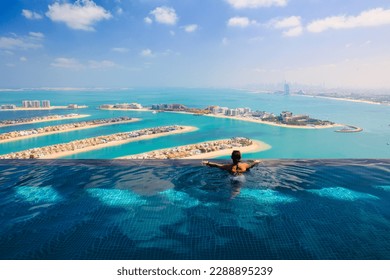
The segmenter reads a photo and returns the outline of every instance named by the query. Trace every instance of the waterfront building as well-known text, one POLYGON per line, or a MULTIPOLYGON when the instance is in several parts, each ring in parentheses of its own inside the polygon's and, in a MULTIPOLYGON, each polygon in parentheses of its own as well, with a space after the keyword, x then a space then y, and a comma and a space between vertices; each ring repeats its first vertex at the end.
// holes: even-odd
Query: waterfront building
POLYGON ((38 100, 33 100, 32 103, 32 107, 35 108, 40 108, 40 101, 38 100))
POLYGON ((152 109, 155 110, 186 110, 187 108, 187 107, 181 104, 154 104, 153 106, 152 104, 152 109))
POLYGON ((284 86, 284 93, 285 95, 289 95, 290 93, 290 89, 289 84, 285 83, 284 86))
POLYGON ((230 109, 230 108, 226 111, 226 115, 231 116, 237 116, 238 114, 238 110, 236 109, 230 109))
POLYGON ((219 107, 219 113, 224 115, 228 114, 227 113, 228 108, 226 107, 219 107))
POLYGON ((109 109, 113 108, 113 105, 109 104, 104 104, 100 106, 100 109, 109 109))
POLYGON ((170 105, 168 104, 156 104, 158 105, 154 105, 153 109, 160 110, 172 109, 170 105))
POLYGON ((129 105, 130 109, 142 109, 143 108, 141 104, 137 103, 132 103, 130 104, 129 105))
POLYGON ((113 108, 122 109, 128 109, 128 103, 122 103, 120 104, 118 103, 114 105, 113 108))
POLYGON ((29 108, 33 107, 32 102, 31 100, 23 100, 22 103, 22 107, 25 108, 29 108))
POLYGON ((211 106, 208 108, 213 114, 217 114, 220 113, 220 107, 218 106, 211 106))
POLYGON ((183 110, 187 109, 187 107, 181 104, 172 104, 172 109, 175 110, 183 110))
POLYGON ((286 118, 286 122, 304 122, 308 120, 309 118, 309 116, 307 115, 296 115, 292 116, 288 118, 286 118))
POLYGON ((69 109, 77 109, 78 107, 78 105, 76 104, 70 104, 66 107, 69 109))
POLYGON ((266 119, 273 118, 277 117, 272 113, 264 112, 263 117, 262 115, 261 119, 266 119))
POLYGON ((293 113, 289 111, 283 111, 280 115, 281 119, 285 122, 287 122, 287 119, 290 119, 293 115, 293 113))
POLYGON ((239 112, 237 113, 241 115, 244 114, 245 111, 244 108, 239 108, 235 109, 239 112))
POLYGON ((242 115, 247 114, 251 112, 251 109, 247 107, 245 108, 237 108, 239 114, 242 115))
POLYGON ((48 100, 43 100, 42 103, 42 107, 46 108, 50 108, 50 101, 48 100))
POLYGON ((264 111, 259 111, 257 110, 251 113, 252 117, 261 118, 263 117, 265 113, 264 111))
POLYGON ((3 106, 2 104, 0 108, 3 109, 16 109, 16 105, 12 104, 4 104, 3 106))

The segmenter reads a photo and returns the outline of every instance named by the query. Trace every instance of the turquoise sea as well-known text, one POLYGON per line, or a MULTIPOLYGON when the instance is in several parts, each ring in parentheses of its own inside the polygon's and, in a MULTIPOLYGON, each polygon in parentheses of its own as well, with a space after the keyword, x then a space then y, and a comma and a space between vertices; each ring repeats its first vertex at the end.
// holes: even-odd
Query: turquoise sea
MULTIPOLYGON (((174 124, 195 126, 200 129, 193 132, 132 143, 79 154, 68 157, 75 159, 101 159, 114 158, 136 153, 211 140, 222 139, 237 136, 243 136, 262 141, 272 146, 270 150, 245 155, 246 158, 300 159, 331 158, 390 158, 390 106, 360 103, 303 96, 252 93, 244 90, 222 89, 147 89, 63 91, 33 90, 0 92, 0 104, 14 104, 20 107, 22 100, 50 100, 52 106, 66 105, 72 103, 89 106, 88 108, 71 111, 67 110, 35 111, 0 111, 0 120, 56 114, 78 113, 91 115, 87 119, 95 119, 125 116, 141 118, 141 122, 95 128, 1 144, 0 154, 2 154, 90 137, 151 127, 174 124), (295 114, 309 114, 311 117, 361 127, 364 132, 356 133, 334 133, 335 128, 325 129, 301 129, 285 128, 241 121, 184 114, 123 111, 106 111, 96 109, 100 104, 128 103, 136 102, 146 106, 162 103, 180 103, 189 107, 204 108, 210 105, 226 106, 231 108, 249 107, 253 110, 261 110, 277 114, 285 110, 291 111, 295 114)), ((82 120, 73 119, 55 122, 50 122, 0 128, 0 133, 16 130, 27 129, 82 120)))

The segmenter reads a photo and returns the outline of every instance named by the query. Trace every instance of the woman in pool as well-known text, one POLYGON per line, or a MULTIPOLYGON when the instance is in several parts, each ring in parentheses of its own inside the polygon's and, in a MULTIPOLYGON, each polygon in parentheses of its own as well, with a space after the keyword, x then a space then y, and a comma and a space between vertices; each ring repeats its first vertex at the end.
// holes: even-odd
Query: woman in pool
POLYGON ((217 167, 221 169, 229 171, 232 175, 236 176, 241 175, 245 172, 259 163, 261 161, 257 160, 253 161, 249 163, 241 162, 241 152, 238 150, 234 150, 232 153, 231 158, 233 162, 232 164, 222 164, 214 163, 207 161, 203 161, 202 163, 208 166, 213 167, 217 167))

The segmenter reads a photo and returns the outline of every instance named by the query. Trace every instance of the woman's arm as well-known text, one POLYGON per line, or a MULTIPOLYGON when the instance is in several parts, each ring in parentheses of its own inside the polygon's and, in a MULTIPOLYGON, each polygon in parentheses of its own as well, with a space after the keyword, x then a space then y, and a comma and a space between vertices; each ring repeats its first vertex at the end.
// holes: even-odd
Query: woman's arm
POLYGON ((260 160, 255 160, 246 164, 248 164, 248 167, 247 168, 249 169, 260 163, 260 160))
POLYGON ((202 165, 203 164, 210 167, 216 167, 226 170, 228 170, 229 166, 230 165, 218 164, 220 163, 215 163, 208 161, 202 161, 202 165))

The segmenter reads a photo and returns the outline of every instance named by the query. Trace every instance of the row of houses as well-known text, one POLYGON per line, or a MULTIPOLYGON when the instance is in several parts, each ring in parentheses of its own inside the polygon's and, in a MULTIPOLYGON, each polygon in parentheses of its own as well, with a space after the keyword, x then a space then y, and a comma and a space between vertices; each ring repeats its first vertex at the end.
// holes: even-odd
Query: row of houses
POLYGON ((12 104, 4 104, 0 106, 0 109, 4 109, 2 110, 8 109, 6 110, 12 109, 16 109, 16 105, 12 104))
POLYGON ((293 115, 293 113, 289 111, 283 111, 280 115, 281 120, 285 123, 300 122, 304 122, 308 121, 310 117, 307 115, 293 115))
POLYGON ((232 109, 227 107, 213 106, 209 106, 207 109, 213 114, 220 114, 230 116, 236 116, 243 115, 251 113, 251 109, 249 108, 240 108, 232 109))
POLYGON ((101 109, 141 109, 144 107, 141 104, 137 103, 123 103, 119 104, 120 103, 116 104, 104 104, 99 107, 101 109))
POLYGON ((186 110, 189 109, 185 106, 181 104, 153 104, 152 106, 152 110, 186 110))

